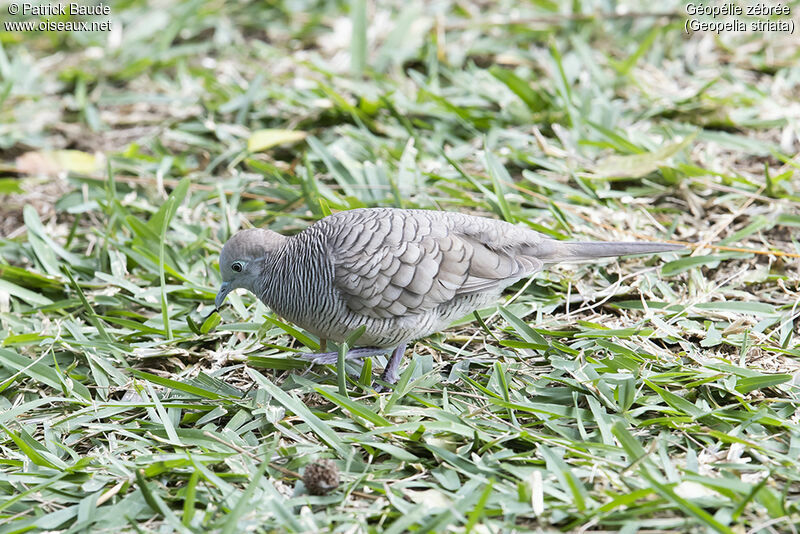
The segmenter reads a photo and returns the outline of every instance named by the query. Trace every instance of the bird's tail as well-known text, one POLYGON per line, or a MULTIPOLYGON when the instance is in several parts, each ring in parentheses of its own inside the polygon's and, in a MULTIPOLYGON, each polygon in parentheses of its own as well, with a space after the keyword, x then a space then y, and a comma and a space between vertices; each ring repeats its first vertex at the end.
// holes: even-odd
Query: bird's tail
POLYGON ((551 263, 589 260, 598 258, 642 254, 649 254, 674 251, 684 249, 683 245, 655 242, 567 242, 548 240, 539 244, 536 257, 545 263, 551 263))

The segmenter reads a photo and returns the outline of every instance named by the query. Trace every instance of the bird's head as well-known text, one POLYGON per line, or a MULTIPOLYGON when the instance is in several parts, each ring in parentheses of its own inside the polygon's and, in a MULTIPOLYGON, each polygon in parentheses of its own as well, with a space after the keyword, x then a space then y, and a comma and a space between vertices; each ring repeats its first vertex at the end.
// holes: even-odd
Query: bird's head
POLYGON ((216 309, 220 308, 228 294, 236 288, 244 288, 256 294, 262 274, 263 261, 274 251, 282 245, 286 237, 272 231, 264 229, 247 229, 238 232, 227 241, 221 250, 219 263, 222 279, 222 283, 215 299, 216 309))

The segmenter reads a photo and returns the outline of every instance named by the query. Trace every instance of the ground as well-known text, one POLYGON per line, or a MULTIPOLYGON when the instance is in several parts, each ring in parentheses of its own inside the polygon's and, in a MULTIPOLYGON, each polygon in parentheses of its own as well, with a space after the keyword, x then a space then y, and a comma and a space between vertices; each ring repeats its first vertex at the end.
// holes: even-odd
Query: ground
POLYGON ((80 17, 15 14, 3 5, 0 52, 0 532, 407 532, 796 532, 800 519, 800 242, 800 51, 795 30, 800 4, 789 3, 790 15, 735 16, 738 22, 773 21, 773 32, 689 31, 689 24, 728 21, 672 1, 651 6, 622 2, 352 2, 148 3, 132 0, 110 4, 110 14, 80 17), (255 225, 293 234, 328 213, 363 206, 394 206, 462 211, 524 224, 561 240, 666 240, 687 244, 685 252, 556 267, 512 287, 501 303, 409 347, 395 390, 378 395, 370 386, 385 358, 359 365, 310 367, 292 355, 318 349, 318 339, 286 324, 248 294, 235 293, 220 314, 211 313, 219 279, 218 251, 233 231, 255 225), (301 475, 326 458, 339 470, 339 486, 325 495, 310 495, 301 475), (6 22, 111 21, 108 31, 25 31, 6 22))

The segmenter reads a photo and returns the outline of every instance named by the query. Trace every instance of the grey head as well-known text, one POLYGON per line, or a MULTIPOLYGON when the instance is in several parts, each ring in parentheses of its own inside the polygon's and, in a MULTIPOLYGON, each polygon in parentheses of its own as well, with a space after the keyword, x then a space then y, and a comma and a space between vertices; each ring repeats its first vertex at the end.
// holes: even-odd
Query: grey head
POLYGON ((227 296, 233 289, 244 288, 258 295, 258 288, 263 286, 264 282, 262 273, 264 261, 268 256, 280 248, 287 238, 270 230, 262 229, 247 229, 238 232, 227 241, 221 251, 219 261, 222 283, 215 299, 215 305, 218 310, 227 296))

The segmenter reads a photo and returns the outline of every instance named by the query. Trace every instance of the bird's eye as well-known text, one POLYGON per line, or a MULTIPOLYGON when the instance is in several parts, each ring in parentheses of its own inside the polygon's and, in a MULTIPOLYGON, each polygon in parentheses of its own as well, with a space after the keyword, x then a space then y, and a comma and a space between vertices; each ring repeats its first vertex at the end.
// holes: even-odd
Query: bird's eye
POLYGON ((237 261, 238 262, 234 262, 231 266, 232 270, 238 273, 242 271, 243 267, 242 263, 237 261))

